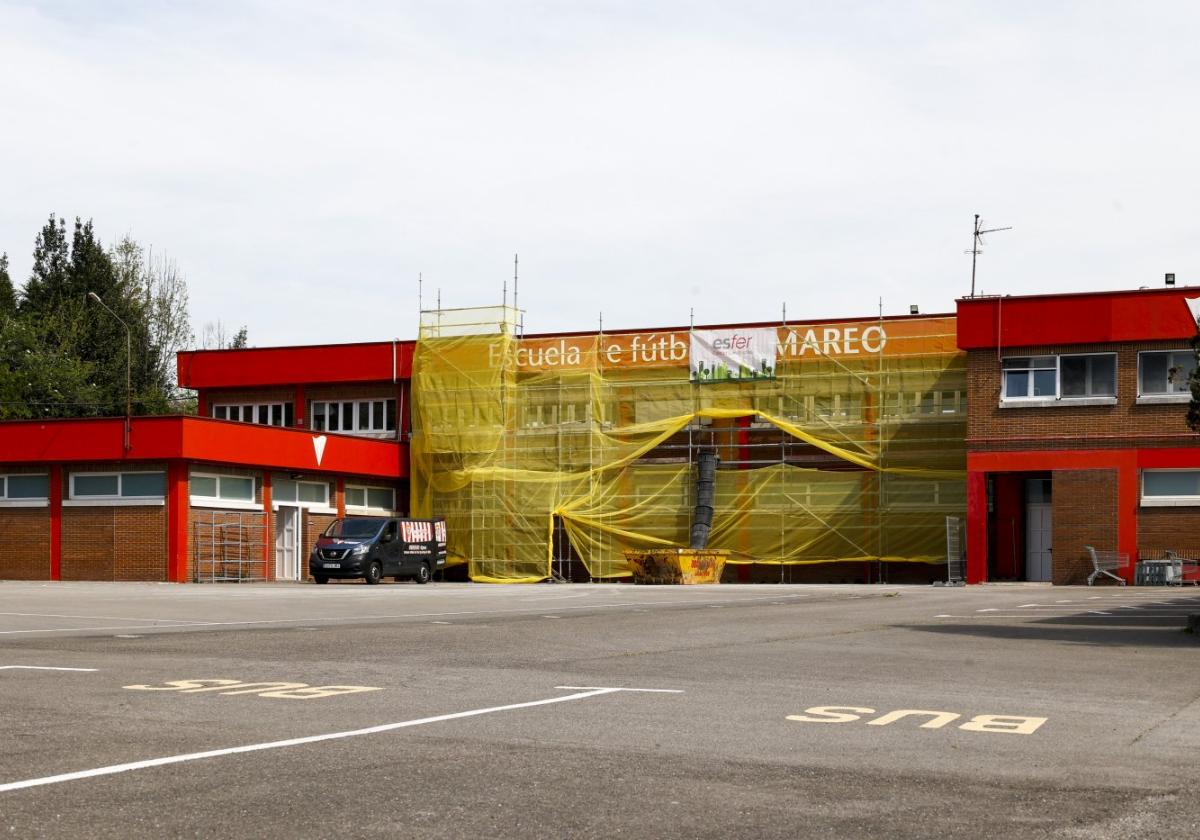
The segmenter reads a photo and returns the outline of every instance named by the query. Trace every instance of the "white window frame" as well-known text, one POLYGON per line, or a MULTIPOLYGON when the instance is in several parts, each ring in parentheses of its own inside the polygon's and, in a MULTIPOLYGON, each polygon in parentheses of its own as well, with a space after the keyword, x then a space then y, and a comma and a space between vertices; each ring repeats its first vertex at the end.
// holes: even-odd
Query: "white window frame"
POLYGON ((159 474, 164 476, 164 484, 166 480, 166 470, 128 470, 126 471, 72 472, 69 477, 69 498, 63 502, 64 506, 76 507, 99 506, 109 507, 116 506, 154 506, 165 505, 166 494, 159 496, 124 496, 120 495, 124 475, 136 475, 159 474), (118 489, 116 495, 97 496, 91 495, 77 497, 75 488, 77 476, 93 477, 114 476, 118 477, 118 489))
POLYGON ((1145 491, 1145 477, 1147 473, 1185 472, 1192 473, 1200 473, 1200 468, 1178 468, 1174 469, 1142 469, 1139 476, 1139 487, 1140 507, 1200 507, 1200 494, 1181 496, 1155 496, 1147 497, 1145 491))
POLYGON ((1145 393, 1143 389, 1142 368, 1142 357, 1146 355, 1161 354, 1175 354, 1182 353, 1191 354, 1195 352, 1190 348, 1177 348, 1173 349, 1139 351, 1137 361, 1137 394, 1136 403, 1141 404, 1169 404, 1188 403, 1192 396, 1185 380, 1185 389, 1181 392, 1151 393, 1145 393))
POLYGON ((375 437, 394 437, 396 433, 395 424, 399 419, 396 412, 397 400, 393 397, 364 397, 332 400, 326 399, 311 400, 308 407, 309 425, 315 431, 330 432, 329 425, 330 407, 336 407, 339 420, 339 428, 331 433, 375 437), (352 406, 353 430, 341 428, 342 407, 347 404, 352 406), (373 419, 374 403, 383 403, 384 428, 374 428, 373 419), (319 404, 323 409, 323 428, 317 429, 313 421, 316 413, 314 409, 319 404), (364 424, 360 415, 360 403, 369 403, 367 422, 364 424), (392 405, 393 428, 387 428, 389 401, 392 405))
POLYGON ((220 497, 220 487, 222 479, 229 478, 243 480, 250 480, 253 484, 255 495, 258 491, 257 477, 253 476, 198 471, 190 473, 189 480, 189 498, 191 507, 215 508, 259 511, 263 510, 263 505, 252 500, 228 499, 220 497), (216 479, 218 496, 213 497, 196 495, 191 488, 191 479, 205 478, 216 479))
POLYGON ((212 404, 210 408, 210 416, 214 419, 224 419, 230 422, 238 422, 270 426, 276 428, 288 428, 287 417, 287 407, 294 404, 287 401, 275 401, 271 402, 221 402, 212 404), (224 418, 217 418, 216 413, 218 408, 226 409, 227 416, 229 408, 238 408, 240 414, 245 407, 253 408, 253 414, 257 417, 259 408, 267 407, 269 415, 274 407, 280 407, 281 422, 277 425, 271 421, 265 424, 259 423, 257 419, 247 421, 241 419, 235 420, 229 420, 228 416, 224 418))
POLYGON ((276 511, 281 507, 301 507, 312 513, 338 514, 337 508, 330 506, 329 482, 286 478, 282 480, 289 481, 297 485, 297 497, 296 501, 288 500, 278 500, 275 496, 275 489, 277 481, 272 483, 272 510, 276 511), (303 501, 299 499, 299 488, 301 484, 323 486, 325 490, 325 502, 319 502, 303 501))
POLYGON ((374 490, 376 491, 385 490, 390 492, 392 497, 392 507, 388 508, 384 508, 374 507, 368 504, 362 505, 352 505, 347 501, 345 505, 347 512, 379 512, 391 514, 395 512, 396 496, 396 491, 394 487, 387 487, 371 486, 355 484, 347 484, 344 491, 356 490, 360 490, 364 491, 364 500, 369 500, 369 491, 374 490))
MULTIPOLYGON (((1098 352, 1071 353, 1014 355, 1002 358, 1000 365, 1000 407, 1095 406, 1116 404, 1119 379, 1119 357, 1115 351, 1096 351, 1098 352), (1062 358, 1067 357, 1095 357, 1098 356, 1112 356, 1114 361, 1114 395, 1063 396, 1062 391, 1062 358), (1005 394, 1007 378, 1004 372, 1015 369, 1003 367, 1004 360, 1019 358, 1047 358, 1054 357, 1055 391, 1053 396, 1042 395, 1034 396, 1009 396, 1005 394)), ((1026 370, 1048 370, 1044 367, 1031 367, 1026 370)))
POLYGON ((3 481, 4 492, 0 496, 0 507, 11 508, 26 508, 47 507, 49 503, 49 473, 1 473, 0 477, 3 481), (7 496, 8 478, 13 477, 45 477, 48 486, 46 497, 24 497, 11 499, 7 496))

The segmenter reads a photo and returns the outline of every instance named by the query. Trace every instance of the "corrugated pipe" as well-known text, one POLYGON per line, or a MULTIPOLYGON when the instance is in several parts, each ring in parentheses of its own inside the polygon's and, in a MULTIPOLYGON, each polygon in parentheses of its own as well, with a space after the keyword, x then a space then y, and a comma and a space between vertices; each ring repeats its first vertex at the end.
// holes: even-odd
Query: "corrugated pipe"
POLYGON ((698 454, 697 466, 696 501, 692 521, 689 547, 693 549, 703 549, 707 547, 708 538, 712 523, 715 492, 715 474, 718 458, 714 451, 703 451, 698 454))

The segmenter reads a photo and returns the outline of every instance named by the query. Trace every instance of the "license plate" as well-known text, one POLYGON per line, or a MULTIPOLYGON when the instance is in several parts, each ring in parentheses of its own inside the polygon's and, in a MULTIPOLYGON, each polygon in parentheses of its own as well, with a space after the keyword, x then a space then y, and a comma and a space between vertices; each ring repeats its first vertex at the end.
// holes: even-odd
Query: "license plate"
POLYGON ((322 564, 322 568, 329 569, 340 569, 342 564, 338 563, 334 563, 326 562, 322 564))

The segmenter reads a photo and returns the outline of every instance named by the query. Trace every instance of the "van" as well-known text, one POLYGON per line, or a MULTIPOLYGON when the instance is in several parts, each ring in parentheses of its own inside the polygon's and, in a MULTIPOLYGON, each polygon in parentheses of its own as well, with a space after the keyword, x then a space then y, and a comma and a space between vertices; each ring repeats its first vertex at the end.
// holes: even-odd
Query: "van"
POLYGON ((386 575, 398 580, 410 578, 421 584, 428 583, 434 572, 446 566, 446 526, 444 518, 420 519, 381 517, 354 517, 335 520, 319 537, 309 559, 309 573, 317 584, 325 584, 332 578, 363 578, 367 584, 378 584, 386 575))

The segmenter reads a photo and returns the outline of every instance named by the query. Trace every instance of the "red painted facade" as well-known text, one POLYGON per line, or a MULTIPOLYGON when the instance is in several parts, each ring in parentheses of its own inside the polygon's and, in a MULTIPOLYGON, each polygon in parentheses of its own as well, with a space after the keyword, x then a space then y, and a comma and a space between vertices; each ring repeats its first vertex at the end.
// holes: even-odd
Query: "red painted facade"
MULTIPOLYGON (((1026 548, 1024 482, 1030 476, 1049 476, 1054 490, 1055 529, 1060 514, 1094 505, 1093 530, 1075 525, 1070 544, 1054 543, 1056 553, 1081 551, 1085 540, 1111 539, 1106 547, 1128 555, 1133 563, 1123 572, 1131 583, 1139 556, 1139 517, 1147 516, 1140 499, 1141 470, 1200 468, 1200 438, 1182 423, 1183 404, 1170 409, 1172 421, 1145 431, 1150 411, 1164 411, 1163 405, 1143 406, 1128 384, 1137 381, 1136 371, 1126 370, 1112 407, 1093 405, 1077 433, 1038 434, 1038 427, 1068 428, 1081 410, 1065 399, 1027 408, 995 410, 1001 374, 1000 359, 1022 348, 1038 348, 1033 355, 1070 354, 1072 345, 1082 347, 1078 352, 1110 352, 1134 368, 1139 350, 1186 349, 1198 328, 1187 301, 1200 301, 1199 288, 1170 288, 1116 292, 962 299, 958 303, 958 345, 976 362, 968 393, 968 415, 979 419, 967 441, 967 583, 1001 579, 1023 579, 1026 548), (1097 476, 1096 498, 1059 499, 1058 476, 1097 476), (1112 511, 1101 484, 1113 481, 1112 511)), ((1055 583, 1066 573, 1055 555, 1055 583)), ((1078 561, 1070 573, 1079 575, 1078 561)))
POLYGON ((410 378, 415 341, 398 341, 387 342, 222 350, 185 351, 178 354, 178 378, 181 386, 194 389, 285 386, 290 387, 306 383, 396 382, 410 378))

